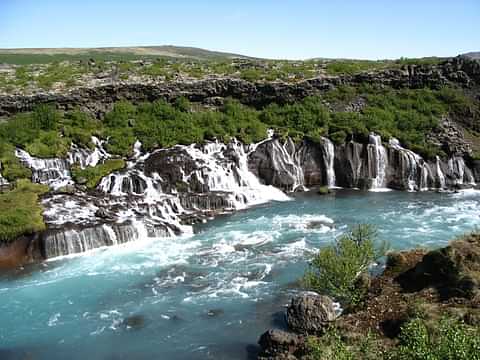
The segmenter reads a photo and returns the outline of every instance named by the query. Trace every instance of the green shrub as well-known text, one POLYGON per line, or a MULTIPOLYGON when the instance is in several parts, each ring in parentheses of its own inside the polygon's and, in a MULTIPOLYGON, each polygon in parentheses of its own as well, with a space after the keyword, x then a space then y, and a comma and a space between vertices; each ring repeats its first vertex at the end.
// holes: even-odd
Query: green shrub
POLYGON ((386 64, 380 61, 358 60, 340 60, 329 62, 326 66, 326 72, 331 75, 353 75, 363 71, 372 70, 378 69, 386 66, 386 64))
POLYGON ((113 172, 121 169, 125 167, 125 161, 122 159, 110 159, 101 164, 94 167, 87 167, 83 169, 76 167, 72 169, 72 176, 75 181, 78 182, 82 179, 85 179, 87 188, 91 189, 95 188, 103 177, 113 172))
POLYGON ((0 162, 2 165, 1 171, 3 177, 10 181, 14 181, 18 179, 30 179, 32 174, 30 169, 24 166, 18 159, 15 155, 15 148, 10 144, 3 141, 0 145, 0 162))
POLYGON ((15 190, 0 194, 0 243, 7 244, 22 235, 45 230, 45 225, 43 221, 42 208, 38 201, 39 196, 48 191, 48 187, 44 185, 33 184, 28 180, 17 180, 15 190))
POLYGON ((70 148, 71 142, 69 138, 61 137, 59 132, 53 131, 40 131, 37 138, 32 142, 26 145, 26 151, 30 153, 33 156, 43 158, 61 157, 65 157, 70 148))
POLYGON ((65 114, 65 117, 62 122, 63 127, 62 130, 65 137, 69 138, 76 144, 84 147, 91 148, 93 147, 91 140, 92 135, 100 135, 101 131, 101 123, 93 118, 87 114, 78 110, 75 110, 65 114))
POLYGON ((375 228, 370 225, 358 225, 349 232, 336 239, 334 244, 322 248, 313 258, 309 267, 304 276, 303 281, 306 288, 320 293, 329 295, 344 305, 357 305, 362 299, 364 290, 360 289, 355 286, 355 282, 361 274, 367 272, 369 267, 384 254, 386 249, 385 244, 381 246, 376 245, 376 239, 377 233, 375 228))
POLYGON ((388 359, 395 360, 476 360, 480 359, 480 332, 478 328, 472 328, 462 323, 448 319, 441 320, 439 324, 435 324, 437 329, 430 330, 426 325, 424 321, 420 319, 413 319, 402 327, 400 337, 400 343, 398 347, 392 350, 388 359))
POLYGON ((342 340, 339 334, 334 330, 330 330, 325 335, 320 338, 316 338, 311 336, 307 338, 306 345, 306 350, 308 354, 308 358, 314 360, 324 360, 328 359, 335 360, 356 360, 357 358, 354 353, 350 350, 342 340))

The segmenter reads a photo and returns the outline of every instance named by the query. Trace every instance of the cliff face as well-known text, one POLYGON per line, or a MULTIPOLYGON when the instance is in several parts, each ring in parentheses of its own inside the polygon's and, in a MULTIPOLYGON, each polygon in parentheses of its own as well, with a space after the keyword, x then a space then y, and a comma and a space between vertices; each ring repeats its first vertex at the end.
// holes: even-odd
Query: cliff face
MULTIPOLYGON (((86 251, 97 247, 114 245, 149 237, 167 237, 192 232, 191 224, 204 221, 220 213, 233 211, 269 201, 289 201, 288 193, 316 188, 321 186, 381 190, 388 188, 410 191, 441 191, 473 187, 480 181, 480 169, 476 163, 466 164, 463 157, 458 156, 426 162, 421 156, 403 147, 394 139, 385 145, 379 135, 371 134, 368 143, 349 142, 342 145, 334 145, 328 138, 321 138, 318 143, 307 140, 296 142, 289 138, 283 140, 274 136, 259 143, 247 146, 235 140, 227 144, 212 142, 203 145, 177 146, 142 155, 139 142, 133 157, 128 160, 126 168, 105 176, 93 191, 87 191, 85 187, 74 182, 70 175, 71 167, 93 165, 91 151, 108 158, 100 142, 96 143, 99 148, 94 150, 81 149, 74 145, 66 159, 39 159, 29 156, 25 151, 17 150, 17 155, 24 164, 32 169, 32 180, 51 186, 52 192, 42 200, 47 230, 29 242, 14 242, 12 249, 0 251, 0 263, 11 259, 30 260, 49 258, 86 251)), ((102 158, 95 157, 95 162, 101 162, 102 158)))
POLYGON ((480 84, 480 62, 463 57, 456 57, 437 65, 410 65, 400 69, 368 72, 350 76, 326 76, 295 83, 272 82, 268 83, 260 82, 254 83, 239 79, 229 78, 216 78, 193 81, 182 81, 162 82, 150 81, 146 83, 124 82, 118 81, 109 85, 79 87, 66 92, 51 91, 47 92, 40 91, 33 95, 0 95, 0 116, 7 116, 18 112, 31 110, 35 105, 43 103, 54 103, 60 109, 70 109, 77 106, 96 115, 101 115, 115 102, 122 99, 134 102, 151 101, 159 99, 172 100, 183 95, 193 101, 208 104, 217 104, 224 98, 231 97, 239 100, 246 105, 260 106, 273 102, 281 103, 290 102, 328 90, 341 84, 357 85, 362 83, 371 84, 378 84, 395 88, 421 88, 425 87, 438 88, 446 84, 453 84, 468 88, 477 88, 480 84))

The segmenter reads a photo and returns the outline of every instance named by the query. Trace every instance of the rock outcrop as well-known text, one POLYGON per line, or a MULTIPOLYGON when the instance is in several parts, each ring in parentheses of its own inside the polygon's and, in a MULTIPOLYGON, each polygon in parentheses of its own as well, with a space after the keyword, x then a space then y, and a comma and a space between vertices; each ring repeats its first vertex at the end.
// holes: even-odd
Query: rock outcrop
POLYGON ((412 269, 398 276, 397 280, 406 291, 419 291, 425 288, 431 287, 437 289, 443 298, 458 297, 464 297, 470 299, 480 295, 480 234, 472 234, 463 239, 453 241, 449 246, 427 253, 419 263, 412 269))
POLYGON ((262 349, 258 359, 265 360, 269 359, 284 360, 292 360, 296 359, 295 354, 302 351, 305 346, 304 343, 304 338, 300 335, 276 329, 271 329, 262 334, 259 340, 259 344, 262 349))
POLYGON ((229 97, 237 99, 243 103, 254 106, 262 106, 273 102, 280 103, 290 102, 328 90, 339 85, 346 84, 357 85, 363 83, 370 83, 397 88, 407 87, 412 88, 438 88, 451 82, 464 87, 474 87, 480 85, 480 63, 474 60, 463 57, 456 57, 445 61, 437 65, 409 65, 399 69, 394 69, 361 73, 356 75, 338 76, 325 76, 292 84, 280 82, 274 82, 266 83, 262 82, 254 83, 234 78, 212 78, 194 81, 188 81, 158 82, 153 80, 145 83, 127 82, 119 81, 108 85, 96 86, 85 85, 79 88, 75 88, 68 92, 39 92, 33 95, 0 95, 0 116, 7 116, 19 112, 31 110, 35 105, 45 103, 54 103, 58 108, 67 110, 78 107, 95 115, 100 116, 111 108, 112 104, 119 100, 127 100, 135 103, 160 99, 172 101, 180 96, 185 96, 192 101, 208 104, 218 104, 221 100, 229 97))

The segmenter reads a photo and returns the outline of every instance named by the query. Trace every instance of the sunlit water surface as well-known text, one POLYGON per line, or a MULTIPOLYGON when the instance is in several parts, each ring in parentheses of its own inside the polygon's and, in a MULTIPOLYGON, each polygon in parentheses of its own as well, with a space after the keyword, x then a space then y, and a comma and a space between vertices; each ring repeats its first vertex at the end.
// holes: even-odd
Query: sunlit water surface
POLYGON ((380 237, 398 249, 420 246, 429 248, 444 245, 453 237, 473 229, 480 224, 480 193, 471 191, 454 194, 391 192, 373 193, 342 191, 335 196, 298 195, 294 201, 269 204, 219 218, 197 228, 194 237, 141 241, 114 248, 100 249, 77 257, 52 261, 0 277, 0 359, 91 359, 246 359, 255 353, 255 344, 260 334, 269 327, 283 327, 282 308, 296 289, 296 281, 304 271, 306 255, 326 244, 352 224, 371 223, 378 226, 380 237), (130 316, 137 316, 137 326, 127 327, 123 321, 130 316), (318 223, 334 221, 334 228, 318 223))

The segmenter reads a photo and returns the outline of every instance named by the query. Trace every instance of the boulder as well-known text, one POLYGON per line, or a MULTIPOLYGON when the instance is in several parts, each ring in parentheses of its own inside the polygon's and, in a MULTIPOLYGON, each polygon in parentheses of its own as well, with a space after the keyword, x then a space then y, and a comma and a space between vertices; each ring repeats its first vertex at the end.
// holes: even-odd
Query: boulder
POLYGON ((462 297, 470 299, 476 297, 480 292, 480 234, 470 234, 452 242, 446 247, 428 252, 418 264, 410 270, 404 273, 399 275, 396 279, 406 291, 419 291, 425 288, 436 288, 443 298, 462 297))
POLYGON ((137 314, 128 317, 123 320, 122 324, 125 328, 137 330, 143 328, 145 325, 145 319, 143 315, 137 314))
POLYGON ((259 359, 296 359, 294 354, 300 352, 304 345, 304 337, 300 335, 276 329, 271 329, 262 334, 258 342, 261 348, 259 359))
POLYGON ((327 296, 320 295, 313 293, 305 293, 292 299, 291 303, 287 309, 287 323, 290 329, 296 332, 306 334, 320 334, 324 332, 331 322, 333 322, 337 317, 332 299, 327 296))

